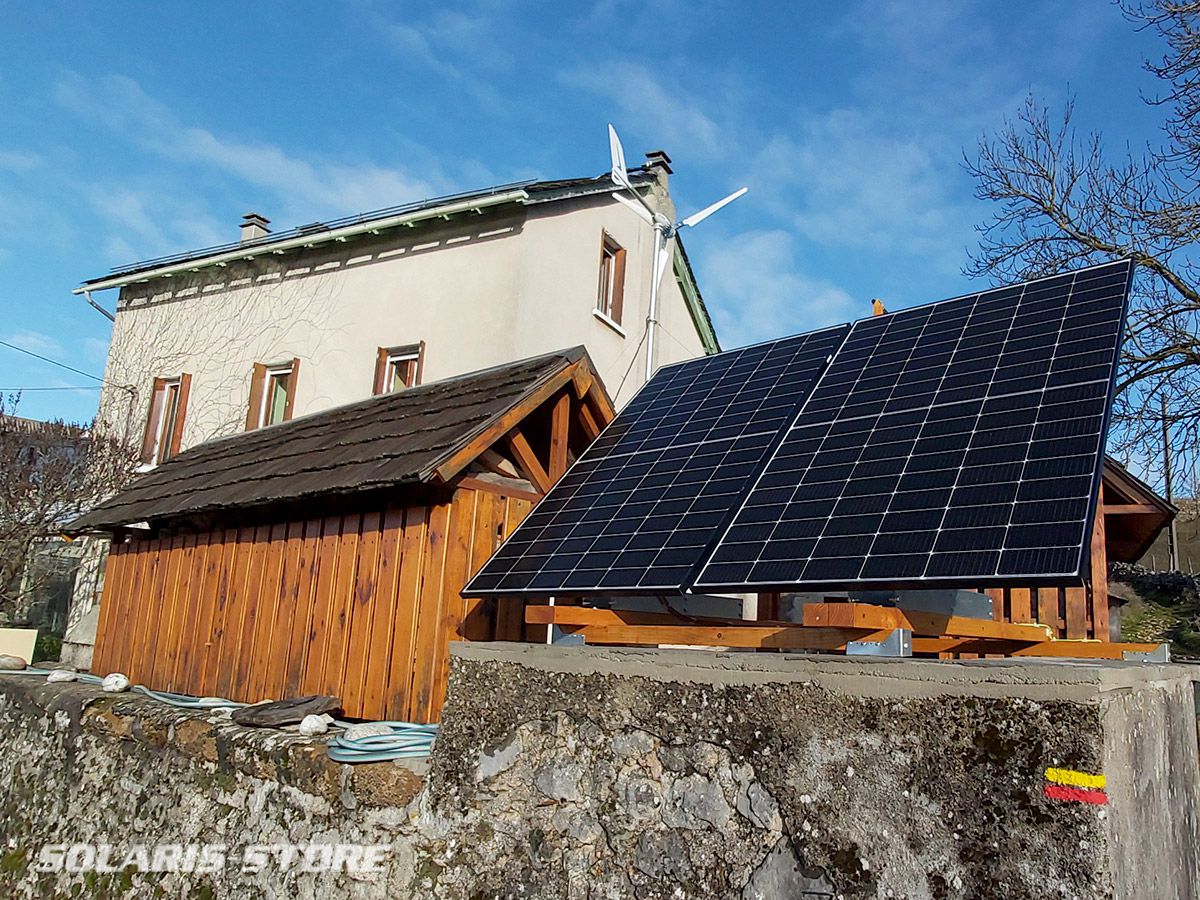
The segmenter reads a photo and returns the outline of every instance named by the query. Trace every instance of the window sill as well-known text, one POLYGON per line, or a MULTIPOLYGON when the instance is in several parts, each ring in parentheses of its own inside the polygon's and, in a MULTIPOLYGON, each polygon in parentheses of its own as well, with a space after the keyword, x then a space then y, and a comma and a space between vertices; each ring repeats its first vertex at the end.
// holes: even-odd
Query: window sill
POLYGON ((616 322, 599 310, 593 308, 592 313, 595 318, 613 330, 623 338, 627 336, 625 331, 620 324, 616 322))

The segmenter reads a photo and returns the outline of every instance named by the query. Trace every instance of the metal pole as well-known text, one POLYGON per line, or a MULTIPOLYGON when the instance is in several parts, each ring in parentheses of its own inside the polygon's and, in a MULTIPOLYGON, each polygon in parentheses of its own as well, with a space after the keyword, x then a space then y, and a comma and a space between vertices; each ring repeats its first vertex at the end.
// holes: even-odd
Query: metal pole
MULTIPOLYGON (((1166 500, 1173 504, 1172 465, 1167 400, 1165 395, 1161 395, 1162 432, 1163 444, 1163 461, 1165 490, 1166 500)), ((1175 571, 1179 570, 1178 557, 1178 537, 1175 519, 1172 518, 1168 530, 1169 571, 1175 571)))
POLYGON ((645 380, 649 381, 654 373, 654 357, 655 333, 659 286, 659 274, 658 267, 660 254, 665 252, 666 239, 663 230, 656 226, 654 230, 655 236, 655 248, 652 260, 650 295, 646 329, 647 329, 645 380))

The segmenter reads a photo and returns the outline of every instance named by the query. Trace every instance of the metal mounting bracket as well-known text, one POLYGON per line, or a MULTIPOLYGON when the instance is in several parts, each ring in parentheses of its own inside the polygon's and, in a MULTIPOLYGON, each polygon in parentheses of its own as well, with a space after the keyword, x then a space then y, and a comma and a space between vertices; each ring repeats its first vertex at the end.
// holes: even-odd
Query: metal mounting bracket
POLYGON ((566 633, 557 625, 550 625, 550 644, 557 646, 582 646, 586 644, 585 636, 581 633, 566 633))
POLYGON ((893 629, 885 640, 879 642, 857 641, 849 641, 846 646, 846 656, 870 656, 890 658, 912 657, 912 632, 908 629, 893 629))
POLYGON ((1170 663, 1170 649, 1168 644, 1162 643, 1154 650, 1149 652, 1133 651, 1124 651, 1122 655, 1125 661, 1148 663, 1170 663))

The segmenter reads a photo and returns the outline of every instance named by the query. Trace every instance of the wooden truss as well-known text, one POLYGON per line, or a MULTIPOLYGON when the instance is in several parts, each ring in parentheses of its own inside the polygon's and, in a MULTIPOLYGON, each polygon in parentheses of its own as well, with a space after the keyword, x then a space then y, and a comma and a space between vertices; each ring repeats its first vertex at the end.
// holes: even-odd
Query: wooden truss
POLYGON ((654 613, 569 606, 527 606, 524 614, 528 625, 557 626, 564 635, 580 635, 588 644, 646 646, 676 645, 711 648, 844 652, 865 646, 882 646, 898 631, 911 635, 911 655, 946 658, 967 656, 1040 657, 1095 659, 1157 658, 1161 645, 1145 643, 1115 643, 1103 641, 1054 639, 1047 625, 1019 624, 901 609, 854 602, 830 602, 805 605, 802 623, 685 617, 668 613, 654 613))

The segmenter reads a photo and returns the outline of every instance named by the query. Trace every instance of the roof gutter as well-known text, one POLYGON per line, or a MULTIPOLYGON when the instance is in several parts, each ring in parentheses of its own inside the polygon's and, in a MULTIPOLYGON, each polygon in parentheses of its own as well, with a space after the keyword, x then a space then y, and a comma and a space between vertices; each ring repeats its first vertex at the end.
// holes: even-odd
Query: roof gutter
POLYGON ((386 218, 351 225, 317 234, 305 235, 234 250, 203 258, 182 261, 158 268, 128 273, 87 282, 73 290, 73 294, 88 296, 88 291, 99 291, 162 277, 169 277, 182 272, 192 272, 214 265, 225 265, 231 262, 251 259, 264 255, 279 254, 291 249, 305 248, 333 241, 343 241, 356 236, 437 218, 445 218, 458 213, 473 211, 528 199, 527 191, 520 189, 499 194, 454 202, 442 206, 416 210, 386 218))

